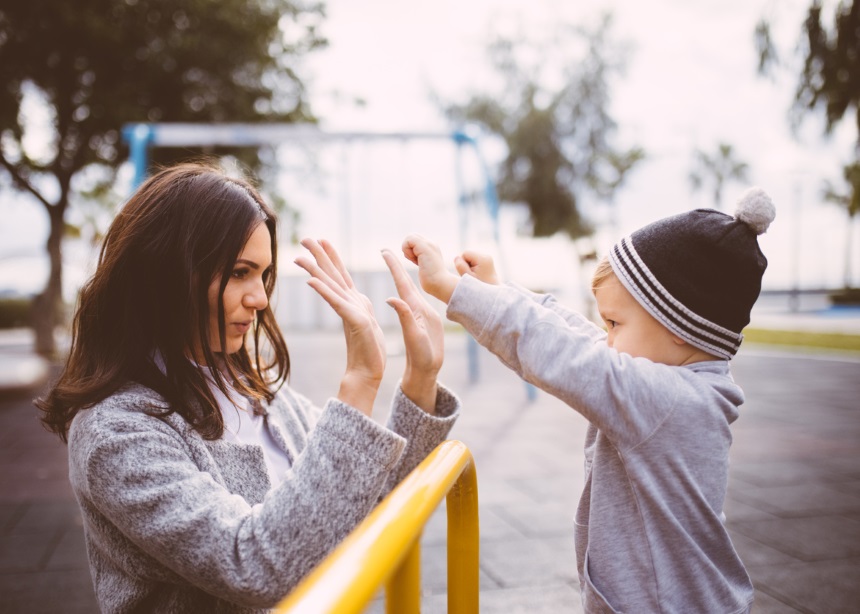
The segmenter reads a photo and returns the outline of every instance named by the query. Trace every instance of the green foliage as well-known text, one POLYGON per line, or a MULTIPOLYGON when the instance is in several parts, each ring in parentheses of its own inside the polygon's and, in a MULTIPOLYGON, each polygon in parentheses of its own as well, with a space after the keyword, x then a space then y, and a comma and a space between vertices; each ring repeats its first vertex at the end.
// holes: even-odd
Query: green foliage
MULTIPOLYGON (((305 120, 311 117, 303 97, 304 87, 292 68, 295 57, 325 42, 316 35, 313 20, 291 41, 278 26, 292 21, 297 29, 308 17, 303 9, 287 1, 229 0, 79 0, 72 2, 3 0, 0 16, 0 124, 4 139, 3 157, 27 178, 37 172, 70 174, 93 162, 114 165, 121 159, 119 128, 128 121, 202 121, 305 120), (42 91, 53 112, 52 156, 36 162, 20 144, 23 130, 20 105, 27 83, 42 91)), ((319 13, 319 7, 306 12, 319 13)))
POLYGON ((2 298, 0 301, 0 329, 18 328, 30 326, 31 308, 32 300, 24 298, 2 298))
POLYGON ((760 19, 756 26, 754 34, 754 40, 759 61, 757 69, 760 75, 768 75, 772 67, 780 62, 772 37, 770 23, 765 19, 760 19))
POLYGON ((612 19, 606 15, 595 29, 561 28, 557 36, 548 38, 542 45, 534 41, 501 37, 489 46, 491 63, 502 84, 497 93, 475 93, 464 104, 447 104, 446 113, 456 122, 474 122, 502 138, 506 143, 508 152, 499 172, 498 189, 501 201, 528 204, 534 236, 549 236, 563 230, 573 239, 589 235, 593 228, 582 215, 580 200, 587 191, 598 199, 611 200, 627 174, 645 156, 642 149, 619 150, 610 142, 617 127, 609 112, 610 78, 624 67, 623 49, 608 39, 612 19), (564 47, 564 40, 580 43, 577 52, 564 47), (555 71, 555 79, 547 76, 547 65, 555 71))
POLYGON ((840 2, 835 11, 833 30, 829 33, 821 23, 821 5, 817 1, 810 7, 804 27, 805 33, 806 54, 804 66, 795 96, 797 104, 808 109, 813 109, 822 104, 825 108, 828 132, 841 120, 849 106, 853 106, 857 117, 857 125, 860 130, 860 2, 840 2))
MULTIPOLYGON (((829 134, 852 106, 856 115, 855 124, 858 130, 856 146, 860 156, 860 0, 843 0, 838 3, 833 14, 833 25, 829 30, 822 22, 822 2, 813 0, 807 11, 799 44, 803 57, 803 64, 795 91, 792 123, 796 126, 808 111, 824 108, 826 119, 825 132, 829 134)), ((852 279, 852 223, 860 207, 860 160, 844 167, 843 172, 848 188, 846 193, 826 181, 821 194, 825 200, 844 208, 848 216, 845 264, 845 288, 851 287, 852 279)), ((766 74, 779 63, 770 33, 770 22, 763 18, 756 27, 755 40, 759 55, 759 73, 766 74)))
MULTIPOLYGON (((860 145, 860 2, 853 0, 840 1, 835 9, 832 26, 828 29, 822 22, 822 6, 820 0, 813 0, 807 11, 799 43, 803 56, 803 66, 800 72, 795 93, 795 122, 799 122, 804 112, 823 107, 826 118, 826 130, 828 134, 852 106, 854 110, 860 145)), ((775 65, 779 64, 774 44, 770 35, 770 25, 768 19, 762 19, 756 26, 755 41, 759 57, 759 73, 766 74, 775 65)))
POLYGON ((722 210, 722 197, 723 189, 726 183, 734 180, 747 181, 749 167, 747 163, 736 159, 733 147, 729 144, 720 142, 717 146, 716 151, 712 154, 699 150, 694 151, 694 166, 689 175, 690 184, 693 190, 703 189, 707 182, 711 185, 714 206, 717 210, 722 210))
POLYGON ((745 343, 759 343, 763 344, 789 346, 797 348, 813 348, 860 352, 860 335, 835 333, 820 333, 804 331, 788 331, 764 329, 748 328, 743 331, 745 343))
POLYGON ((852 244, 853 226, 854 219, 860 210, 860 160, 843 167, 843 175, 846 185, 846 191, 841 191, 828 181, 823 183, 822 196, 825 201, 835 204, 844 209, 848 217, 848 222, 846 226, 846 239, 844 273, 844 287, 847 289, 851 287, 853 278, 852 267, 853 249, 852 244))
MULTIPOLYGON (((324 12, 320 5, 281 0, 0 0, 0 166, 17 188, 32 195, 46 208, 52 223, 47 247, 53 269, 36 308, 37 348, 43 351, 42 339, 53 330, 52 317, 61 295, 61 239, 66 229, 66 211, 76 191, 117 202, 117 195, 109 193, 118 165, 127 157, 119 134, 123 123, 138 121, 207 122, 232 121, 312 121, 303 86, 295 70, 299 57, 325 43, 316 30, 324 12)), ((201 153, 187 150, 154 151, 154 163, 167 163, 201 153)), ((259 163, 256 151, 231 152, 254 169, 259 163)), ((93 209, 84 214, 84 221, 99 215, 93 209)), ((219 154, 225 150, 211 150, 202 153, 219 154)))
MULTIPOLYGON (((855 307, 860 306, 860 288, 845 288, 841 290, 830 294, 829 298, 832 304, 842 306, 850 306, 855 307)), ((858 348, 860 348, 860 342, 858 342, 858 348)))
POLYGON ((847 192, 841 192, 829 182, 825 182, 822 192, 823 198, 827 201, 837 205, 845 209, 850 221, 860 210, 860 160, 848 165, 843 168, 843 176, 847 185, 847 192))

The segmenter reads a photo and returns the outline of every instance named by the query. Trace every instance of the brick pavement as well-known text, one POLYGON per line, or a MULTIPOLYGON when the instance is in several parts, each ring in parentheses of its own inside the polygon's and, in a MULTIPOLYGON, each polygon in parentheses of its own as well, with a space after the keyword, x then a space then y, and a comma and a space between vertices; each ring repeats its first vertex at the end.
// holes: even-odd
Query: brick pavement
MULTIPOLYGON (((734 374, 749 398, 735 427, 727 516, 735 543, 757 587, 756 613, 856 613, 860 595, 860 360, 782 353, 745 347, 734 361, 734 374)), ((442 379, 461 395, 465 412, 450 436, 464 441, 474 453, 478 472, 481 528, 481 611, 485 613, 531 613, 580 612, 570 521, 582 482, 582 441, 586 421, 543 392, 529 403, 522 383, 490 356, 481 351, 479 383, 468 383, 464 335, 450 334, 447 340, 447 357, 442 379)), ((26 396, 0 399, 0 612, 96 612, 77 510, 66 480, 65 446, 41 429, 26 396)), ((293 359, 293 385, 319 403, 336 390, 343 358, 342 340, 336 333, 287 333, 293 359)), ((423 540, 424 612, 445 612, 444 509, 432 517, 423 540)), ((377 409, 381 420, 403 360, 395 343, 377 409)), ((381 610, 377 601, 370 611, 381 610)))

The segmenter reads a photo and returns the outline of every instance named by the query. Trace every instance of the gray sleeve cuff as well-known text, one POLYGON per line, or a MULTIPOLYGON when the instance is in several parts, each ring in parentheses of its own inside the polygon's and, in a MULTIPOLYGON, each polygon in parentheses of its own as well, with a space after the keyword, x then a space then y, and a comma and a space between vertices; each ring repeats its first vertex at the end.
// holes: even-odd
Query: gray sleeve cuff
POLYGON ((464 275, 460 280, 450 298, 446 313, 447 318, 460 324, 480 342, 483 332, 493 313, 499 289, 505 287, 486 284, 471 275, 464 275))
POLYGON ((406 439, 399 434, 380 425, 353 407, 335 398, 331 398, 326 404, 316 427, 346 445, 389 470, 397 464, 407 443, 406 439))
POLYGON ((389 428, 399 433, 405 432, 393 427, 403 425, 411 425, 407 429, 422 428, 434 429, 445 428, 450 429, 459 414, 460 402, 456 395, 441 384, 437 383, 437 396, 434 416, 424 411, 405 395, 400 384, 398 384, 392 403, 392 412, 389 421, 389 428))
POLYGON ((399 466, 392 474, 388 486, 388 490, 394 487, 434 449, 447 437, 459 414, 460 408, 460 401, 455 395, 441 384, 437 384, 437 392, 436 415, 431 415, 421 409, 407 398, 399 385, 392 401, 392 409, 388 422, 388 428, 404 437, 408 441, 399 466))

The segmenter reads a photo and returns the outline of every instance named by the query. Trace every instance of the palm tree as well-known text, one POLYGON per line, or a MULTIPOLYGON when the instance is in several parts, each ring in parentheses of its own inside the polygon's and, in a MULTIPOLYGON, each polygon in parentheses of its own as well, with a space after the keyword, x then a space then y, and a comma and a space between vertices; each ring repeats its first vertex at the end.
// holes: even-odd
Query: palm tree
POLYGON ((712 155, 700 150, 694 150, 695 165, 689 176, 689 180, 694 191, 702 189, 705 183, 710 183, 715 207, 718 211, 722 209, 722 192, 726 183, 733 180, 746 181, 749 168, 748 164, 735 158, 733 147, 729 144, 722 142, 718 144, 716 152, 712 155))
POLYGON ((847 165, 843 168, 843 175, 847 185, 847 192, 838 191, 828 182, 824 182, 823 195, 825 201, 833 203, 845 209, 848 216, 848 222, 846 226, 846 236, 844 280, 844 286, 846 290, 851 288, 853 280, 852 269, 852 238, 854 226, 854 219, 860 210, 860 159, 851 164, 847 165))

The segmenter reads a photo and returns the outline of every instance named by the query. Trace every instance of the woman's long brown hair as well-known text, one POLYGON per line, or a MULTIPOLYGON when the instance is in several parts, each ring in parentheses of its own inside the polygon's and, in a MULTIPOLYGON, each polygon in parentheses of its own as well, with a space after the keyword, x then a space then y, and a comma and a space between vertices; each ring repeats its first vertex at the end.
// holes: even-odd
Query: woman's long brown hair
POLYGON ((219 326, 222 347, 226 347, 223 294, 235 262, 255 227, 264 222, 271 235, 272 265, 264 280, 267 295, 271 298, 277 274, 277 221, 275 213, 248 182, 229 177, 212 165, 194 163, 165 168, 147 180, 129 199, 112 223, 101 249, 95 274, 82 288, 73 322, 71 352, 58 381, 46 396, 36 401, 45 426, 66 442, 74 415, 104 399, 129 383, 137 382, 157 392, 167 403, 150 409, 157 417, 177 412, 206 439, 221 437, 225 423, 207 380, 209 376, 225 394, 229 386, 248 396, 269 401, 287 378, 290 366, 287 348, 270 306, 258 311, 253 331, 253 356, 245 343, 237 353, 222 357, 210 348, 208 287, 220 277, 219 326), (260 349, 263 336, 270 347, 265 360, 260 349), (188 359, 196 348, 196 363, 188 359))

